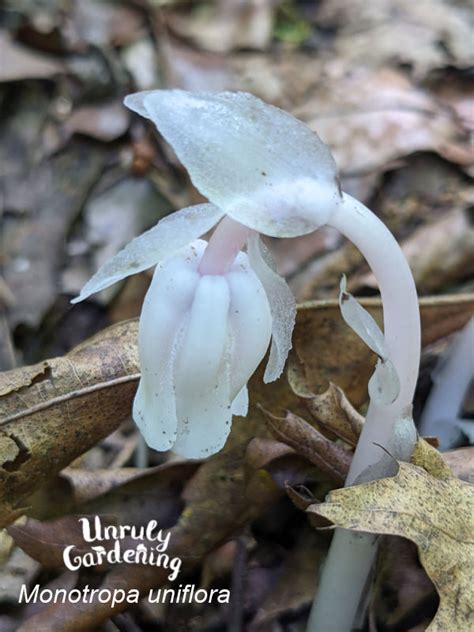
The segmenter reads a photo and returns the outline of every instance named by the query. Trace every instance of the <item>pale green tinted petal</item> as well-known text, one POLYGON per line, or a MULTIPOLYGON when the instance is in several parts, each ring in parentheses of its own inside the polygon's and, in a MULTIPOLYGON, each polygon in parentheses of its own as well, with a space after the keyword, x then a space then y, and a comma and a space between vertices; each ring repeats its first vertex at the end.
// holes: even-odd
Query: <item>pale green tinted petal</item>
POLYGON ((395 401, 400 391, 400 383, 398 375, 386 349, 384 336, 377 323, 365 308, 360 305, 352 295, 347 292, 345 275, 343 276, 340 285, 339 303, 343 319, 353 330, 380 359, 377 364, 375 371, 369 382, 369 396, 381 404, 387 405, 395 401))
POLYGON ((185 92, 180 90, 169 90, 132 94, 125 98, 125 104, 133 110, 151 119, 168 142, 189 172, 195 186, 215 204, 236 220, 262 233, 274 236, 287 237, 308 233, 326 223, 340 195, 336 177, 336 165, 328 149, 311 129, 287 113, 262 101, 251 94, 226 92, 218 94, 185 92))
POLYGON ((162 264, 157 266, 141 312, 139 327, 139 353, 141 373, 140 384, 133 404, 133 417, 148 445, 157 450, 167 450, 172 447, 176 438, 178 425, 176 410, 173 368, 180 329, 193 300, 195 290, 199 280, 197 265, 206 242, 195 242, 179 257, 175 257, 162 264))
POLYGON ((285 280, 274 271, 268 252, 257 235, 253 235, 248 241, 248 253, 250 264, 262 283, 268 298, 272 319, 272 342, 269 359, 263 379, 266 383, 276 380, 282 373, 289 351, 292 346, 292 336, 296 315, 296 303, 294 297, 285 280))
POLYGON ((178 435, 173 450, 181 456, 189 458, 205 458, 222 448, 230 431, 232 415, 231 410, 230 381, 230 339, 228 327, 228 316, 230 300, 229 288, 225 277, 208 275, 201 277, 197 287, 182 341, 180 342, 175 367, 175 384, 178 425, 178 435))
POLYGON ((212 204, 201 204, 180 210, 160 220, 158 224, 133 240, 121 251, 101 267, 82 289, 80 295, 70 302, 76 303, 85 299, 92 294, 104 289, 128 276, 142 271, 168 258, 175 252, 212 228, 223 216, 223 212, 212 204))

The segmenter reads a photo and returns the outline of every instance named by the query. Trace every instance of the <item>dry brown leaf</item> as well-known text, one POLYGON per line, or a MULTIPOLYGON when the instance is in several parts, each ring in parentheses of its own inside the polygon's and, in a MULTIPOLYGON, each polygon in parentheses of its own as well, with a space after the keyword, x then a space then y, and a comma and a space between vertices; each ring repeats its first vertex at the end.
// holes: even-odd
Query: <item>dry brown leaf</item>
POLYGON ((265 468, 275 460, 287 456, 295 454, 295 450, 285 443, 271 439, 256 437, 250 441, 247 449, 246 456, 247 463, 253 468, 256 469, 265 468))
MULTIPOLYGON (((313 495, 309 489, 302 485, 297 487, 293 487, 287 483, 286 490, 288 496, 295 506, 301 511, 305 511, 312 505, 317 502, 317 498, 313 495)), ((309 519, 316 518, 321 523, 323 520, 328 525, 328 521, 325 519, 315 514, 309 514, 309 519)))
POLYGON ((318 23, 328 28, 338 27, 338 36, 335 40, 335 52, 353 66, 361 63, 373 65, 381 65, 388 62, 408 63, 418 75, 422 75, 436 68, 443 68, 447 66, 468 67, 472 64, 472 52, 470 28, 471 17, 468 4, 463 2, 451 3, 446 0, 379 0, 375 3, 369 3, 364 0, 354 0, 349 3, 344 0, 330 0, 322 3, 318 15, 318 23))
MULTIPOLYGON (((63 515, 55 519, 44 522, 29 518, 25 524, 11 526, 8 530, 18 546, 46 568, 64 567, 63 551, 66 546, 73 544, 82 552, 90 550, 90 544, 84 541, 79 519, 82 516, 101 516, 103 524, 132 524, 138 527, 148 524, 150 520, 156 520, 159 528, 168 528, 177 523, 182 507, 181 492, 187 480, 194 474, 200 463, 195 461, 187 462, 174 462, 142 470, 130 467, 124 475, 121 470, 109 473, 112 482, 109 489, 104 493, 101 486, 93 485, 92 478, 97 472, 90 472, 86 479, 87 490, 84 502, 77 502, 80 498, 74 498, 68 511, 75 515, 63 515)), ((134 548, 137 543, 132 541, 129 548, 134 548)), ((98 478, 102 478, 100 470, 98 478)))
POLYGON ((351 276, 359 270, 363 265, 365 270, 366 263, 362 254, 352 243, 347 242, 339 248, 321 257, 317 257, 299 272, 289 279, 289 285, 298 301, 302 302, 317 299, 321 299, 335 295, 341 277, 344 273, 351 282, 351 276))
POLYGON ((413 464, 424 469, 435 478, 447 480, 452 478, 453 474, 443 458, 443 455, 435 448, 422 438, 421 437, 418 441, 412 454, 411 460, 413 464))
POLYGON ((111 513, 126 522, 132 514, 135 521, 143 520, 144 515, 152 514, 153 518, 158 519, 168 526, 175 520, 181 507, 179 496, 182 487, 198 466, 198 462, 191 461, 185 462, 173 461, 153 468, 135 468, 131 467, 87 470, 81 468, 69 467, 35 491, 28 499, 29 507, 27 516, 41 520, 48 520, 70 513, 111 513))
MULTIPOLYGON (((446 287, 457 281, 471 278, 474 273, 474 229, 466 211, 462 209, 456 209, 436 220, 415 230, 402 244, 402 249, 413 273, 418 291, 422 294, 433 292, 446 287)), ((375 279, 372 274, 352 279, 349 285, 350 291, 356 291, 361 287, 377 287, 375 279)))
POLYGON ((72 4, 72 13, 64 30, 64 34, 70 46, 80 49, 90 44, 100 47, 115 46, 121 46, 134 41, 144 34, 145 28, 145 20, 143 14, 131 6, 121 3, 98 2, 94 0, 81 0, 81 2, 72 4))
POLYGON ((65 357, 0 374, 0 463, 0 523, 5 526, 30 493, 120 425, 129 415, 139 375, 136 341, 137 337, 137 321, 119 324, 105 331, 76 348, 65 357))
MULTIPOLYGON (((302 57, 291 54, 284 56, 284 60, 289 60, 290 69, 282 67, 282 59, 276 55, 263 55, 255 53, 246 53, 240 52, 228 58, 229 64, 235 78, 232 89, 250 92, 273 104, 290 109, 299 90, 307 88, 308 81, 295 80, 295 70, 306 70, 305 62, 309 61, 308 56, 302 57)), ((308 75, 311 73, 311 79, 314 79, 314 68, 312 63, 308 75)), ((301 79, 301 72, 298 77, 301 79)))
POLYGON ((277 417, 264 410, 267 424, 277 439, 289 445, 337 483, 343 483, 347 475, 352 458, 352 453, 348 450, 328 439, 309 423, 300 417, 288 411, 285 418, 277 417))
POLYGON ((209 51, 220 52, 228 52, 236 48, 244 48, 265 49, 269 43, 272 34, 273 14, 272 0, 258 0, 236 1, 219 0, 213 5, 203 6, 198 10, 172 14, 168 15, 168 21, 172 28, 182 37, 186 37, 194 41, 201 48, 209 51))
POLYGON ((125 467, 110 469, 98 469, 88 470, 78 467, 68 467, 61 471, 57 478, 49 482, 51 489, 55 489, 59 485, 61 481, 66 483, 68 487, 68 491, 71 497, 71 503, 76 507, 80 504, 90 501, 99 496, 102 496, 121 485, 136 478, 146 471, 139 468, 131 467, 125 467))
MULTIPOLYGON (((293 353, 296 359, 292 366, 293 374, 290 378, 293 384, 297 376, 300 385, 304 383, 315 396, 328 390, 329 382, 333 382, 342 389, 354 407, 358 407, 367 400, 367 385, 375 365, 375 356, 367 347, 345 324, 340 314, 338 300, 305 302, 299 306, 293 340, 293 353)), ((471 317, 474 309, 474 294, 421 298, 420 305, 422 328, 422 343, 423 347, 463 327, 471 317)), ((382 327, 382 312, 380 299, 361 299, 360 302, 368 311, 382 327)), ((301 386, 295 387, 297 392, 301 392, 301 386)), ((285 407, 294 410, 290 405, 285 407)))
MULTIPOLYGON (((20 593, 22 585, 27 584, 33 580, 40 570, 40 565, 25 553, 19 547, 13 547, 5 559, 1 559, 0 572, 0 603, 1 605, 18 603, 18 596, 20 593)), ((7 537, 9 538, 8 534, 4 532, 7 537)), ((0 623, 0 630, 3 630, 0 623)))
POLYGON ((440 604, 435 617, 428 629, 432 632, 455 632, 468 629, 472 623, 474 596, 474 486, 447 475, 447 469, 440 455, 431 447, 418 444, 416 457, 435 474, 430 473, 419 466, 400 462, 397 476, 330 492, 325 503, 310 507, 308 511, 314 512, 327 518, 339 527, 372 533, 403 536, 417 543, 421 563, 438 591, 440 598, 440 604))
POLYGON ((159 38, 160 52, 167 86, 189 90, 193 90, 217 92, 235 88, 235 77, 229 66, 227 58, 217 54, 199 50, 194 47, 186 46, 172 37, 159 38))
POLYGON ((75 510, 80 513, 113 515, 119 524, 128 523, 144 525, 153 519, 157 521, 161 528, 169 528, 177 522, 183 505, 181 495, 184 487, 200 466, 200 461, 175 461, 152 468, 137 471, 135 476, 113 487, 105 494, 96 496, 77 506, 75 510))
POLYGON ((434 82, 432 89, 441 101, 453 109, 462 121, 464 126, 468 129, 474 130, 473 104, 474 102, 474 86, 467 76, 460 75, 457 73, 448 73, 448 76, 444 75, 434 82))
POLYGON ((337 66, 340 76, 334 75, 329 83, 323 82, 308 101, 294 110, 295 115, 304 120, 330 146, 339 168, 343 174, 362 174, 386 168, 391 162, 418 151, 433 151, 451 161, 464 165, 473 164, 474 152, 469 140, 469 135, 455 114, 439 104, 432 95, 417 86, 400 71, 385 68, 376 72, 360 66, 349 73, 337 66))
POLYGON ((54 59, 14 42, 6 32, 0 30, 0 57, 2 61, 0 68, 0 82, 15 81, 27 79, 38 79, 51 78, 66 71, 65 65, 54 59))
POLYGON ((115 140, 124 134, 128 128, 129 120, 129 113, 119 102, 106 103, 108 104, 84 106, 76 109, 67 120, 64 125, 63 129, 67 137, 75 133, 82 134, 105 142, 115 140))
POLYGON ((2 281, 0 276, 0 371, 4 371, 12 369, 16 366, 16 361, 14 347, 12 338, 5 311, 2 305, 2 300, 1 296, 2 288, 2 281))
MULTIPOLYGON (((169 203, 146 177, 128 177, 120 170, 112 179, 110 173, 99 182, 93 194, 87 201, 83 210, 84 224, 83 238, 78 241, 90 251, 90 266, 84 265, 83 257, 73 258, 63 276, 63 291, 76 295, 93 272, 99 268, 125 246, 133 237, 147 229, 169 212, 169 203)), ((114 285, 97 294, 93 299, 99 303, 106 304, 120 292, 120 285, 114 285)), ((135 284, 140 284, 140 275, 134 275, 131 280, 135 284)), ((140 309, 141 303, 135 306, 135 315, 140 309)))
MULTIPOLYGON (((48 188, 49 164, 41 170, 39 164, 49 150, 39 139, 43 140, 51 110, 50 98, 43 82, 28 82, 15 84, 17 99, 14 108, 3 107, 0 129, 1 138, 0 149, 0 158, 3 168, 0 174, 0 181, 3 193, 2 205, 4 210, 12 210, 23 215, 29 209, 37 210, 38 199, 44 188, 48 188), (41 171, 41 180, 38 182, 38 176, 41 171)), ((11 290, 2 281, 0 290, 2 301, 11 306, 15 300, 11 290)), ((2 213, 2 228, 5 232, 2 242, 3 250, 8 252, 8 231, 9 219, 8 214, 2 213)))
POLYGON ((301 376, 301 371, 296 375, 289 372, 289 381, 296 395, 304 398, 307 407, 314 420, 323 431, 328 433, 329 438, 333 438, 337 437, 343 440, 352 447, 356 445, 363 426, 364 419, 351 404, 347 398, 343 390, 331 382, 328 387, 327 391, 317 396, 296 390, 301 387, 297 379, 301 376))
POLYGON ((9 526, 8 532, 19 547, 33 559, 41 564, 42 568, 51 569, 64 567, 63 552, 66 546, 73 545, 82 554, 91 549, 90 544, 85 542, 79 516, 64 516, 54 521, 48 522, 40 522, 30 518, 25 524, 9 526))
MULTIPOLYGON (((77 142, 43 163, 36 169, 31 169, 21 182, 16 181, 17 188, 33 191, 33 199, 27 201, 26 206, 31 212, 4 222, 2 240, 4 245, 5 271, 5 280, 13 294, 14 303, 9 310, 9 320, 12 328, 21 323, 36 328, 57 298, 59 270, 63 263, 64 244, 67 238, 71 225, 75 221, 89 194, 91 188, 100 176, 106 157, 106 150, 77 142)), ((31 125, 26 120, 23 125, 31 125)))
POLYGON ((275 238, 270 241, 270 248, 275 265, 279 274, 286 277, 296 273, 309 261, 319 256, 324 256, 328 251, 332 250, 342 242, 342 236, 335 229, 325 226, 321 226, 318 230, 306 235, 295 237, 290 240, 284 240, 275 238))
POLYGON ((238 540, 234 539, 227 542, 206 556, 203 563, 201 581, 201 587, 205 588, 209 587, 214 583, 216 579, 222 579, 231 574, 234 566, 236 557, 238 553, 239 544, 238 540))
MULTIPOLYGON (((138 321, 128 321, 112 327, 74 349, 68 356, 0 374, 0 436, 0 478, 2 494, 0 500, 2 524, 7 524, 23 512, 23 506, 28 496, 76 458, 114 430, 129 416, 139 374, 136 344, 138 321)), ((355 406, 363 403, 366 397, 366 385, 372 370, 372 359, 367 349, 345 324, 340 316, 337 301, 321 301, 300 306, 294 336, 295 353, 304 369, 304 377, 312 392, 325 391, 330 381, 338 382, 355 406)), ((424 345, 432 342, 463 326, 469 318, 474 304, 472 295, 421 300, 424 345)), ((283 379, 270 386, 262 383, 261 370, 250 380, 251 404, 261 403, 266 408, 289 410, 300 416, 306 414, 303 404, 283 379)), ((381 310, 379 300, 367 300, 362 302, 380 322, 381 310)), ((228 443, 229 447, 240 443, 240 425, 236 424, 228 443)), ((262 432, 261 413, 254 409, 253 414, 257 421, 253 437, 262 432)))
POLYGON ((306 483, 323 483, 325 493, 327 486, 327 477, 324 473, 320 473, 311 463, 287 444, 271 439, 256 437, 248 444, 246 455, 246 463, 253 471, 266 470, 278 488, 287 492, 291 485, 297 486, 306 483))

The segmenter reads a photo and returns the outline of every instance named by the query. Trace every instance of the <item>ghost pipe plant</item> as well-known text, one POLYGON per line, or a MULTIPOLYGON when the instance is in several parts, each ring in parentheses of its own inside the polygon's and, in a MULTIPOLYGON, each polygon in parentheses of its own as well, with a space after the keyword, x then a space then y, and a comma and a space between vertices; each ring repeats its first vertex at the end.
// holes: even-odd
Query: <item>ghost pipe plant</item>
MULTIPOLYGON (((307 234, 325 224, 335 227, 360 249, 376 276, 382 296, 384 316, 384 336, 344 292, 341 301, 346 318, 382 359, 372 386, 369 409, 347 482, 386 474, 379 463, 383 445, 397 458, 408 458, 414 443, 411 406, 419 366, 420 330, 416 291, 408 265, 391 233, 364 205, 339 190, 334 159, 315 133, 292 116, 245 93, 206 94, 177 91, 145 91, 127 96, 124 103, 137 113, 152 120, 187 169, 195 186, 211 201, 173 213, 130 243, 87 282, 76 302, 138 271, 157 265, 140 319, 139 350, 142 375, 134 406, 134 419, 151 446, 162 450, 172 448, 183 456, 202 457, 221 449, 228 434, 232 414, 246 414, 246 383, 273 339, 264 381, 271 381, 281 374, 290 346, 295 313, 294 299, 284 281, 271 268, 258 234, 287 238, 307 234), (217 224, 208 244, 198 238, 217 224)), ((330 552, 311 619, 314 630, 349 630, 370 566, 373 538, 339 531, 330 552)))

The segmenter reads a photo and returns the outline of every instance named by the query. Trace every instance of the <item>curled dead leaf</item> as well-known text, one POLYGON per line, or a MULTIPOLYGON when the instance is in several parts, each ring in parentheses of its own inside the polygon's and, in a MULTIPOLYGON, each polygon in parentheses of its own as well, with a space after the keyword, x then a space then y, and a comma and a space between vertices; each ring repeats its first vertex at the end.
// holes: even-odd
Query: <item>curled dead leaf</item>
POLYGON ((352 447, 356 445, 363 426, 364 418, 351 404, 347 398, 343 390, 336 385, 330 382, 328 389, 319 396, 306 397, 305 402, 310 413, 314 420, 324 433, 328 433, 328 438, 337 437, 343 440, 352 447))
POLYGON ((352 457, 351 452, 339 445, 328 439, 309 423, 300 417, 288 411, 285 418, 277 417, 264 410, 267 423, 272 433, 281 441, 288 444, 332 479, 342 484, 346 477, 352 457))

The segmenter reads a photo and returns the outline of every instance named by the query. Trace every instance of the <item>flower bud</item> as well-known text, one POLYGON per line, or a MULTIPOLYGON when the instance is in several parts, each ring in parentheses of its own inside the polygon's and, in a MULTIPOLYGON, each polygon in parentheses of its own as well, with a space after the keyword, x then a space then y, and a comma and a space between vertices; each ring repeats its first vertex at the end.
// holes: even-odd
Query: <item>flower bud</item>
POLYGON ((263 286, 249 264, 247 255, 240 252, 226 275, 201 275, 197 269, 207 244, 204 240, 197 240, 157 266, 142 309, 139 331, 139 351, 142 374, 133 409, 133 417, 148 444, 159 451, 171 449, 186 458, 204 458, 222 448, 230 431, 232 414, 246 415, 248 402, 246 384, 262 359, 269 345, 272 331, 272 320, 269 303, 263 286))

